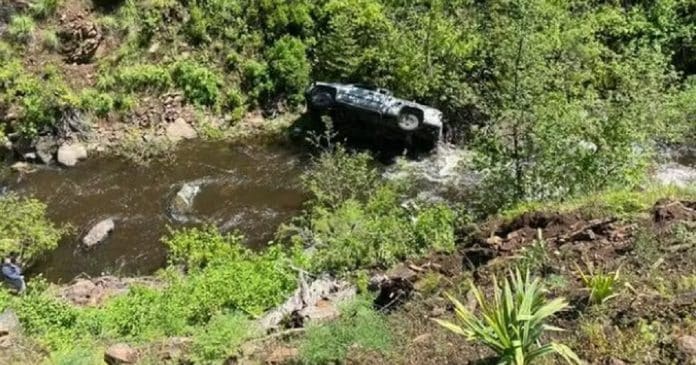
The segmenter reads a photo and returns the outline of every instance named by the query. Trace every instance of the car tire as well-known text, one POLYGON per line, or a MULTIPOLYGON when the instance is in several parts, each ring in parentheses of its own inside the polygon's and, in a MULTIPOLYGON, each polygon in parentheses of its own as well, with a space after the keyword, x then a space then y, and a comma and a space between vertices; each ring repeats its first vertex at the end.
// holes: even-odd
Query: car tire
POLYGON ((323 90, 316 90, 311 93, 310 98, 310 103, 312 108, 318 110, 325 110, 329 108, 333 105, 334 101, 332 94, 327 91, 323 90))
POLYGON ((420 126, 421 122, 421 117, 416 113, 410 110, 403 110, 398 116, 398 120, 397 120, 399 128, 405 131, 411 131, 415 130, 420 126))

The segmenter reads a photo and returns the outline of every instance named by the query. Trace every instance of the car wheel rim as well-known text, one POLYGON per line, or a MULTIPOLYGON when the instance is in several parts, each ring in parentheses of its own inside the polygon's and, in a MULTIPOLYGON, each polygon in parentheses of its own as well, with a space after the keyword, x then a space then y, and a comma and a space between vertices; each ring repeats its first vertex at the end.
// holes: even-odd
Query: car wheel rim
POLYGON ((399 126, 404 129, 407 130, 412 130, 418 127, 419 121, 417 116, 413 114, 408 113, 401 116, 399 126))

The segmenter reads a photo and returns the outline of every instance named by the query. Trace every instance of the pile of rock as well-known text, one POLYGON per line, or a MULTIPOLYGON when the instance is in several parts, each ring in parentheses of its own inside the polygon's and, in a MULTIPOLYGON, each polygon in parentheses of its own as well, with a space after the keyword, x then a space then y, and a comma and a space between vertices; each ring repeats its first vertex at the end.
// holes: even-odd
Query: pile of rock
POLYGON ((88 19, 88 16, 84 13, 78 13, 69 16, 65 15, 61 16, 60 21, 60 27, 57 34, 61 41, 61 52, 64 56, 67 62, 82 64, 91 62, 99 47, 103 39, 103 34, 98 24, 88 19))

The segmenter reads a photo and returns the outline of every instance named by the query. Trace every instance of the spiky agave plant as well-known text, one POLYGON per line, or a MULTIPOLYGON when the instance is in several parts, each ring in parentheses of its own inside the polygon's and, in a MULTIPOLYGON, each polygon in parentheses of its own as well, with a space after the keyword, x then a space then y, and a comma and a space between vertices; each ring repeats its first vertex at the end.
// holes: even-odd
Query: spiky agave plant
POLYGON ((617 291, 619 284, 620 268, 613 273, 605 273, 601 271, 595 271, 591 265, 588 265, 588 270, 589 274, 585 274, 578 265, 578 271, 582 281, 589 293, 589 300, 590 304, 602 304, 618 295, 617 291))
POLYGON ((544 331, 561 331, 562 329, 545 324, 546 320, 554 314, 567 308, 568 304, 562 297, 549 301, 544 297, 544 291, 538 278, 532 279, 528 272, 523 276, 517 270, 505 279, 502 288, 498 285, 497 279, 493 278, 494 294, 492 302, 485 298, 481 291, 475 284, 471 283, 471 288, 480 308, 480 317, 475 315, 452 296, 447 295, 454 305, 459 324, 434 319, 438 324, 455 333, 465 337, 469 340, 481 343, 493 350, 499 357, 499 364, 512 365, 527 365, 544 356, 555 353, 571 364, 581 364, 580 359, 570 348, 563 344, 552 342, 541 345, 540 337, 544 331))

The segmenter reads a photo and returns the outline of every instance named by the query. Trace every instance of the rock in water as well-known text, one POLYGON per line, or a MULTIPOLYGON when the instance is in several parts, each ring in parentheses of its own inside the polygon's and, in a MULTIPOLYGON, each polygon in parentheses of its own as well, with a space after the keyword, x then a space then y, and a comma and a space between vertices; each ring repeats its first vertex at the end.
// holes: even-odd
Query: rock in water
POLYGON ((189 125, 183 118, 177 118, 174 122, 168 125, 166 129, 166 136, 173 142, 177 142, 183 139, 193 139, 197 137, 197 133, 194 128, 189 125))
POLYGON ((85 146, 80 143, 69 144, 67 143, 60 146, 58 150, 57 157, 58 162, 65 166, 70 167, 75 166, 77 162, 86 158, 87 158, 87 150, 85 146))
POLYGON ((185 216, 192 211, 195 198, 201 190, 199 183, 185 183, 177 193, 172 202, 170 208, 170 213, 175 220, 182 222, 189 221, 185 216))
POLYGON ((109 218, 101 221, 91 228, 89 232, 83 237, 82 241, 85 246, 91 247, 104 241, 108 236, 115 228, 115 224, 113 219, 109 218))
POLYGON ((107 364, 111 365, 130 364, 135 364, 137 361, 137 350, 126 344, 120 343, 111 346, 106 350, 104 356, 104 360, 107 364))

